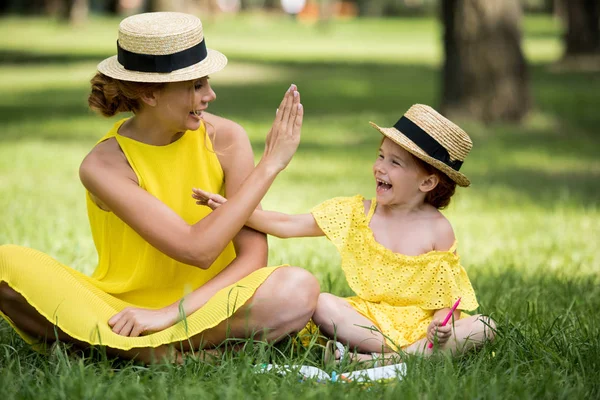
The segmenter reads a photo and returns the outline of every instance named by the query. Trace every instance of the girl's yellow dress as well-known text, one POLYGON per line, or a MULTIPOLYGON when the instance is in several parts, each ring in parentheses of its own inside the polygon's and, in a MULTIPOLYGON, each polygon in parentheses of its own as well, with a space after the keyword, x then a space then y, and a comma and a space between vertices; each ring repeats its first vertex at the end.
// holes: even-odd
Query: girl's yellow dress
POLYGON ((474 291, 466 272, 461 265, 459 256, 455 254, 456 242, 449 251, 433 251, 417 256, 408 256, 393 252, 376 241, 369 225, 376 207, 375 198, 366 217, 363 196, 358 195, 353 197, 341 197, 328 200, 312 209, 312 214, 320 228, 336 247, 341 255, 341 266, 350 287, 357 295, 346 299, 353 308, 373 322, 386 338, 389 345, 397 349, 412 344, 426 336, 426 329, 432 320, 435 310, 450 307, 461 296, 460 310, 475 310, 478 306, 474 291))
MULTIPOLYGON (((236 256, 231 242, 209 269, 205 270, 181 263, 163 254, 148 243, 113 213, 100 210, 87 193, 87 205, 92 234, 99 255, 99 263, 93 274, 88 276, 64 265, 45 254, 35 250, 13 245, 0 245, 0 282, 4 281, 26 298, 33 307, 67 334, 83 342, 125 350, 138 347, 156 347, 162 344, 178 342, 219 324, 247 302, 258 288, 277 267, 261 268, 238 282, 221 290, 202 307, 182 321, 163 331, 139 337, 125 337, 113 333, 107 322, 115 314, 127 307, 161 308, 177 301, 205 283, 224 269, 236 256)), ((163 202, 191 225, 211 213, 210 208, 197 206, 191 196, 191 189, 196 186, 215 193, 224 193, 224 173, 203 126, 196 131, 188 131, 178 140, 166 146, 152 146, 118 135, 118 129, 125 120, 120 120, 99 142, 115 137, 136 174, 140 186, 163 202)), ((36 344, 37 339, 16 328, 10 319, 0 313, 29 344, 36 344)))

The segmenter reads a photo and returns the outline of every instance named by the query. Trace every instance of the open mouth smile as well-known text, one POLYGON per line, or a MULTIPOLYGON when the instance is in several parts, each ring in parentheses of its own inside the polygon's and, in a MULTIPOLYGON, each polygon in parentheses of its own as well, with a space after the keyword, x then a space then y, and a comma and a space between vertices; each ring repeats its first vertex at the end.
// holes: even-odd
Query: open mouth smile
POLYGON ((377 192, 380 193, 385 192, 392 188, 392 185, 389 183, 380 179, 376 179, 377 185, 377 192))

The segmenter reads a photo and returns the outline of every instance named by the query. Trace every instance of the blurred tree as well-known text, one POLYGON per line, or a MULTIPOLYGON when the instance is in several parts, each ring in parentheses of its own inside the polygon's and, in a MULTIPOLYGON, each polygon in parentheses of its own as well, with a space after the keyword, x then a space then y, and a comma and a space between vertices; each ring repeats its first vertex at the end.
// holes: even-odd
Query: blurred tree
POLYGON ((151 12, 157 11, 185 11, 186 7, 189 0, 148 0, 148 7, 151 12))
POLYGON ((45 3, 47 12, 51 15, 57 16, 60 20, 74 24, 79 24, 84 22, 87 18, 89 10, 89 4, 88 0, 46 0, 45 3))
POLYGON ((531 104, 528 82, 527 66, 521 48, 521 33, 520 26, 522 14, 520 0, 491 1, 487 0, 441 0, 444 29, 443 45, 445 58, 443 70, 441 110, 446 114, 454 116, 459 115, 487 122, 503 120, 518 121, 528 112, 531 104))
POLYGON ((566 11, 565 57, 595 54, 600 53, 600 0, 563 0, 566 11))
POLYGON ((371 16, 375 17, 407 15, 422 15, 432 12, 437 6, 440 0, 344 0, 346 1, 355 3, 361 16, 371 16))

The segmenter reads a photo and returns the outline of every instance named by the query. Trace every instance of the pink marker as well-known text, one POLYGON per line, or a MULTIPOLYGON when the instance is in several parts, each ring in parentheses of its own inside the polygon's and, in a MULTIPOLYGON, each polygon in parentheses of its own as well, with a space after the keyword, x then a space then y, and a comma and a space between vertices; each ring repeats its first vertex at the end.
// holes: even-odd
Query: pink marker
MULTIPOLYGON (((447 315, 443 321, 441 325, 441 326, 445 326, 452 316, 454 311, 456 310, 460 302, 461 298, 459 297, 457 301, 456 301, 447 315)), ((433 348, 433 342, 431 342, 428 344, 428 348, 433 348)))

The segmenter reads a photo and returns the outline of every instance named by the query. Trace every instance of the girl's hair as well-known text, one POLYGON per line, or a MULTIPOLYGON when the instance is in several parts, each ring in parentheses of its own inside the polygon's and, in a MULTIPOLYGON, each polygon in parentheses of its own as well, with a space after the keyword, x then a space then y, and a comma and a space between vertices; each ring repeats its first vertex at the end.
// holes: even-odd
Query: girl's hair
POLYGON ((426 193, 425 202, 433 206, 438 209, 442 209, 448 206, 452 197, 455 192, 457 184, 445 174, 431 165, 414 156, 412 156, 418 166, 424 170, 428 174, 435 174, 440 180, 434 189, 426 193))
POLYGON ((109 77, 98 72, 91 80, 91 92, 88 98, 89 107, 93 110, 102 114, 103 116, 110 117, 120 112, 132 112, 134 113, 140 109, 142 96, 162 89, 167 84, 163 83, 150 83, 123 81, 109 77))

